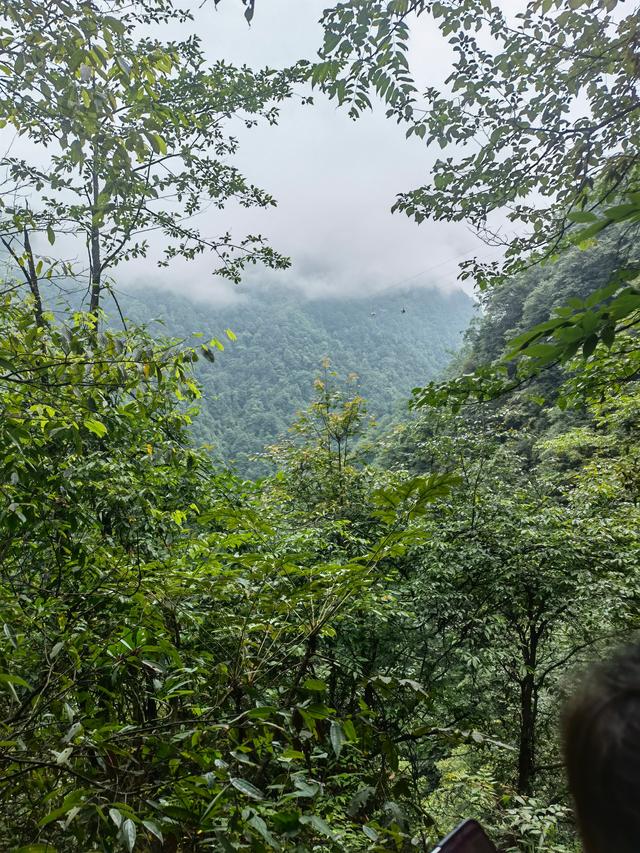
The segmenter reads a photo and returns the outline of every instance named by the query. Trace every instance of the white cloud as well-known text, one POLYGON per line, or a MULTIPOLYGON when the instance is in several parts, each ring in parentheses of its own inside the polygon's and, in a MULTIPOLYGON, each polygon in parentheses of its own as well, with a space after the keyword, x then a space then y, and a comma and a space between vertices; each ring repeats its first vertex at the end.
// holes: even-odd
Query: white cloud
MULTIPOLYGON (((402 214, 389 212, 397 193, 425 183, 436 153, 415 137, 406 141, 403 127, 387 120, 382 106, 353 123, 342 109, 320 97, 314 106, 303 106, 297 98, 284 105, 279 126, 237 130, 242 143, 236 162, 250 180, 272 193, 278 201, 277 209, 250 210, 231 205, 224 211, 210 210, 197 221, 202 230, 216 236, 230 230, 237 238, 246 233, 262 233, 276 249, 292 257, 293 269, 279 273, 250 268, 247 279, 298 287, 313 296, 375 292, 411 278, 413 285, 456 287, 457 263, 471 254, 486 254, 486 249, 463 225, 427 222, 419 226, 402 214)), ((191 0, 195 21, 156 33, 164 38, 179 38, 191 32, 198 33, 209 60, 221 59, 254 67, 283 67, 301 58, 314 58, 323 33, 318 21, 327 0, 258 0, 254 22, 248 28, 238 0, 223 0, 216 10, 211 0, 202 7, 199 0, 191 0)), ((205 255, 190 263, 174 261, 168 269, 158 269, 155 263, 162 254, 162 240, 152 236, 150 257, 119 266, 114 273, 120 286, 154 285, 218 302, 237 298, 238 290, 211 275, 216 260, 205 255)), ((412 55, 419 76, 427 83, 440 82, 449 73, 451 58, 449 50, 426 17, 419 20, 412 38, 412 55)), ((85 248, 69 246, 69 255, 84 258, 85 248)), ((21 140, 12 153, 28 151, 21 140)), ((36 152, 35 160, 40 162, 45 152, 36 152)))
MULTIPOLYGON (((277 249, 292 257, 293 269, 280 273, 249 271, 248 277, 302 288, 311 295, 374 292, 412 277, 413 284, 456 287, 457 263, 469 255, 487 251, 462 225, 428 222, 418 226, 402 214, 390 214, 396 193, 424 183, 436 154, 416 138, 406 141, 403 128, 387 120, 382 107, 354 122, 341 110, 321 97, 312 108, 292 101, 284 106, 279 126, 254 129, 241 136, 242 144, 238 160, 247 177, 275 195, 279 208, 265 211, 228 208, 223 214, 205 215, 200 224, 214 233, 230 227, 236 233, 263 233, 277 249)), ((321 42, 322 31, 318 24, 325 0, 273 0, 258 2, 253 25, 248 28, 237 2, 226 0, 215 11, 212 4, 195 10, 198 31, 209 59, 220 58, 253 66, 283 66, 301 57, 312 58, 321 42)), ((229 298, 230 288, 211 278, 211 259, 204 257, 189 265, 175 264, 167 271, 149 271, 149 264, 138 264, 120 274, 127 282, 144 281, 217 301, 229 298)), ((450 67, 450 54, 436 32, 421 22, 413 35, 412 50, 418 72, 428 83, 440 82, 450 67)))

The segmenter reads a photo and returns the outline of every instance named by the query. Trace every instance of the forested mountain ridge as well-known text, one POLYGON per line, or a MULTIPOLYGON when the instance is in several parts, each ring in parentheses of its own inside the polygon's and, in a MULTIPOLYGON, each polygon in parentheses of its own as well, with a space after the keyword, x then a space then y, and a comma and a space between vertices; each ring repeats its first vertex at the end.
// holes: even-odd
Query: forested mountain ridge
POLYGON ((387 291, 373 296, 309 299, 295 290, 255 288, 236 304, 220 305, 193 301, 172 293, 149 289, 132 290, 120 296, 122 311, 135 321, 148 323, 151 330, 196 344, 201 333, 203 342, 215 337, 225 345, 223 353, 214 348, 215 364, 202 359, 195 370, 203 392, 193 430, 195 442, 212 444, 215 457, 236 465, 245 474, 265 473, 268 469, 252 458, 288 429, 296 412, 309 404, 313 396, 313 383, 326 357, 339 377, 357 374, 357 390, 366 400, 370 416, 383 420, 407 401, 413 387, 441 375, 462 343, 463 335, 475 313, 474 301, 460 289, 448 293, 436 288, 387 291), (228 340, 224 330, 231 329, 235 340, 228 340))
POLYGON ((609 283, 616 269, 623 264, 633 268, 638 262, 637 230, 626 227, 613 227, 592 244, 582 248, 574 247, 554 262, 537 265, 505 281, 501 287, 489 293, 483 301, 485 311, 478 314, 466 336, 466 346, 458 360, 459 370, 470 370, 499 358, 505 350, 509 341, 531 327, 549 320, 553 314, 570 300, 580 300, 609 283))
MULTIPOLYGON (((571 300, 582 300, 594 289, 604 287, 621 259, 631 264, 637 252, 635 234, 615 229, 589 248, 569 250, 557 263, 537 266, 510 279, 483 300, 482 310, 477 311, 463 336, 464 343, 452 359, 446 374, 454 380, 461 375, 468 375, 475 369, 499 360, 503 355, 510 340, 534 324, 548 322, 556 310, 571 300)), ((555 400, 562 385, 568 379, 568 371, 556 364, 534 376, 510 394, 502 394, 477 406, 478 410, 509 428, 526 429, 529 445, 574 424, 587 422, 590 418, 589 411, 583 407, 562 410, 547 403, 555 400)), ((380 460, 387 464, 402 458, 406 460, 414 453, 420 422, 430 432, 430 417, 414 412, 406 414, 393 426, 380 447, 380 460), (405 434, 409 437, 405 445, 403 438, 405 434)))

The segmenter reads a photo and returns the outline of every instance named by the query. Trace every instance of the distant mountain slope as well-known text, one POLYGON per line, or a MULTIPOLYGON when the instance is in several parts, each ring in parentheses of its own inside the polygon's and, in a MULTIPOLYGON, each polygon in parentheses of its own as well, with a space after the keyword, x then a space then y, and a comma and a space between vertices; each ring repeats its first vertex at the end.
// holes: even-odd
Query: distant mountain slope
POLYGON ((214 444, 218 453, 247 474, 260 474, 261 466, 250 458, 287 430, 296 412, 310 402, 314 377, 319 374, 321 360, 328 355, 333 369, 343 376, 354 371, 360 378, 359 391, 367 400, 370 413, 379 418, 389 416, 409 395, 412 387, 440 375, 458 348, 475 311, 473 301, 460 290, 448 295, 437 289, 388 292, 374 297, 312 300, 287 290, 259 290, 240 303, 221 307, 192 301, 168 292, 139 289, 122 299, 123 310, 134 321, 164 320, 164 332, 190 339, 193 333, 202 332, 206 339, 223 337, 224 328, 232 328, 238 341, 228 343, 213 365, 203 360, 197 368, 205 392, 201 414, 194 428, 195 440, 214 444))

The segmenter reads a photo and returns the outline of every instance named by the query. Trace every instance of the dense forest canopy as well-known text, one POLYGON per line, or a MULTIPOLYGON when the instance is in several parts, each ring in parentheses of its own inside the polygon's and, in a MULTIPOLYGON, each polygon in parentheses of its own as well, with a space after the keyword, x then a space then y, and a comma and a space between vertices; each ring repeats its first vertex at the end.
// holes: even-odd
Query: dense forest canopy
POLYGON ((328 358, 331 370, 344 382, 351 375, 351 387, 366 399, 369 415, 381 426, 404 409, 412 389, 426 379, 440 377, 456 351, 462 346, 462 336, 474 313, 474 302, 462 291, 450 293, 425 289, 390 291, 369 296, 309 299, 292 289, 251 288, 242 302, 216 306, 144 288, 121 296, 120 304, 130 318, 150 324, 151 330, 194 343, 199 335, 206 342, 221 335, 223 350, 216 349, 216 362, 200 361, 195 370, 203 395, 191 431, 197 444, 211 444, 214 455, 222 462, 232 462, 241 475, 273 473, 272 466, 259 457, 266 446, 285 436, 297 412, 312 403, 314 379, 322 372, 322 362, 328 358), (234 338, 231 342, 221 330, 230 329, 234 338))
MULTIPOLYGON (((610 0, 530 0, 517 9, 489 0, 345 0, 325 10, 320 55, 287 68, 254 70, 207 58, 202 36, 171 37, 172 22, 197 24, 198 8, 180 9, 170 0, 4 0, 0 5, 0 123, 24 143, 1 158, 0 235, 7 264, 0 294, 0 847, 17 853, 69 851, 429 851, 462 817, 480 818, 501 853, 577 853, 581 848, 562 766, 557 715, 575 669, 638 635, 640 585, 638 188, 639 8, 610 0), (392 352, 370 332, 374 353, 358 350, 354 303, 320 300, 304 309, 265 291, 259 298, 262 325, 279 312, 293 334, 327 330, 339 372, 360 373, 389 405, 409 390, 415 368, 423 370, 409 413, 399 409, 370 447, 368 404, 359 387, 320 365, 288 431, 264 450, 272 473, 259 481, 243 478, 201 446, 198 408, 215 420, 222 395, 208 387, 233 359, 237 430, 286 407, 275 391, 274 364, 288 373, 291 403, 302 391, 285 336, 272 330, 280 361, 259 340, 250 348, 223 318, 213 333, 187 340, 179 300, 171 296, 166 331, 142 325, 134 304, 121 304, 119 278, 128 263, 150 256, 149 234, 162 235, 161 265, 208 256, 215 273, 237 282, 248 263, 283 269, 290 261, 259 234, 235 235, 232 204, 268 209, 276 201, 233 166, 239 145, 233 128, 277 123, 281 103, 296 98, 309 107, 311 85, 356 117, 381 100, 400 131, 444 149, 426 185, 397 197, 397 210, 413 217, 463 221, 491 241, 506 242, 503 265, 463 264, 462 274, 477 284, 482 306, 445 378, 435 377, 452 334, 472 312, 468 299, 421 294, 439 333, 432 363, 411 361, 432 331, 425 310, 409 318, 393 294, 382 333, 392 352), (412 26, 425 15, 454 52, 447 85, 420 94, 408 53, 412 26), (203 212, 212 206, 230 227, 210 233, 203 212), (50 312, 51 288, 74 308, 50 312), (270 403, 256 403, 255 380, 265 384, 270 403), (494 214, 514 225, 494 234, 494 214)), ((246 0, 236 8, 256 28, 268 5, 246 0)), ((385 308, 369 310, 369 329, 381 327, 385 308)))

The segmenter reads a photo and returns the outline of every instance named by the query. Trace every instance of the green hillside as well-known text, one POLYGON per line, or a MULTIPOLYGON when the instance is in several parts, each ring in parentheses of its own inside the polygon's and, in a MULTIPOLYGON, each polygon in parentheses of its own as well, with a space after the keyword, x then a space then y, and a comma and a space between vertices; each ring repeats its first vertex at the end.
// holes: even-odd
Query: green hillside
POLYGON ((215 364, 203 361, 197 366, 204 393, 201 414, 193 426, 197 441, 214 444, 217 455, 236 464, 243 473, 256 474, 264 470, 252 457, 287 429, 296 411, 310 403, 313 382, 326 356, 339 376, 357 372, 360 393, 367 399, 370 414, 383 420, 408 398, 412 387, 440 375, 459 346, 475 311, 473 301, 460 290, 448 295, 437 289, 386 292, 375 297, 311 300, 287 290, 257 290, 241 302, 223 307, 195 301, 170 293, 144 289, 125 295, 121 301, 123 312, 133 320, 149 322, 152 331, 159 332, 161 320, 166 333, 191 340, 194 333, 225 340, 225 350, 217 356, 215 364), (230 343, 223 332, 231 328, 238 339, 230 343))

